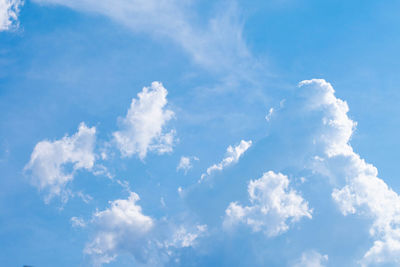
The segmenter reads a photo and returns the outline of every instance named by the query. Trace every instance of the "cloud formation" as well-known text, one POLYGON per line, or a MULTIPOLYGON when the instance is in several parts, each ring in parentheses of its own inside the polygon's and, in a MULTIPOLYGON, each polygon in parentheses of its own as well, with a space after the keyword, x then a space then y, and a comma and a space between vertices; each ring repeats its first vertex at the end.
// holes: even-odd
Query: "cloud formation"
POLYGON ((230 146, 228 147, 226 152, 226 156, 220 163, 216 164, 213 165, 208 168, 207 167, 206 173, 202 174, 199 182, 204 180, 206 177, 211 175, 215 172, 217 171, 221 171, 225 168, 233 164, 237 163, 242 155, 250 148, 252 144, 251 140, 247 141, 241 140, 241 141, 238 145, 234 147, 230 146))
POLYGON ((309 251, 307 251, 302 253, 301 257, 296 261, 292 267, 324 267, 328 261, 328 255, 322 255, 319 253, 313 250, 309 251))
POLYGON ((174 250, 194 246, 197 239, 205 234, 207 230, 207 225, 179 226, 172 226, 165 220, 158 221, 144 214, 141 207, 137 203, 140 199, 136 193, 130 192, 128 199, 118 199, 110 202, 110 207, 104 210, 95 213, 91 222, 95 227, 96 233, 93 239, 86 246, 84 252, 92 257, 95 266, 101 266, 115 260, 120 253, 127 253, 131 254, 136 262, 147 264, 150 266, 161 266, 170 260, 174 255, 174 250))
POLYGON ((95 265, 100 266, 105 263, 108 263, 114 260, 120 250, 129 251, 134 255, 136 259, 143 261, 146 253, 148 253, 146 243, 146 235, 154 226, 154 222, 152 218, 143 214, 141 207, 135 203, 140 199, 138 195, 132 192, 127 199, 120 199, 110 202, 111 207, 102 211, 94 213, 93 223, 97 226, 98 230, 94 238, 85 248, 85 253, 93 256, 95 265))
POLYGON ((23 4, 23 0, 0 0, 0 32, 8 30, 14 27, 18 26, 18 17, 20 9, 23 4))
POLYGON ((193 166, 193 163, 192 165, 193 160, 200 160, 196 157, 190 157, 182 156, 177 167, 177 171, 181 170, 184 171, 185 175, 193 166))
POLYGON ((356 213, 367 216, 373 219, 373 223, 370 229, 370 234, 375 240, 374 244, 365 254, 360 263, 365 266, 375 263, 400 263, 400 196, 390 188, 383 180, 378 177, 378 172, 375 166, 366 162, 354 151, 349 142, 356 125, 347 115, 349 109, 346 102, 336 98, 333 87, 323 79, 303 80, 299 85, 300 89, 305 93, 307 108, 310 112, 322 112, 322 126, 314 142, 318 149, 319 154, 315 156, 312 166, 313 170, 329 177, 338 184, 344 183, 344 187, 334 189, 332 196, 339 206, 344 215, 356 213))
POLYGON ((289 188, 289 182, 288 177, 280 173, 269 172, 264 173, 260 179, 250 181, 248 188, 249 199, 252 205, 248 206, 242 206, 236 202, 231 202, 225 212, 224 227, 228 229, 240 223, 247 225, 255 232, 262 231, 267 237, 273 237, 285 232, 289 229, 289 223, 293 223, 299 221, 302 217, 311 218, 312 210, 308 207, 308 203, 294 190, 289 188))
POLYGON ((91 170, 94 166, 95 158, 94 150, 96 139, 96 131, 95 127, 88 128, 83 122, 78 127, 78 132, 70 137, 66 134, 62 139, 54 141, 42 141, 37 143, 31 155, 29 163, 24 167, 24 171, 30 173, 30 180, 32 184, 40 190, 48 192, 45 200, 48 202, 53 196, 61 196, 65 201, 68 197, 68 191, 64 189, 67 183, 73 180, 75 172, 81 169, 91 170))
POLYGON ((160 82, 153 82, 150 87, 144 87, 142 91, 137 95, 137 99, 133 98, 129 109, 125 118, 120 121, 120 130, 113 133, 114 139, 123 157, 129 157, 136 154, 143 160, 146 156, 148 151, 154 151, 160 154, 164 153, 171 152, 174 141, 175 130, 164 132, 164 127, 167 122, 173 118, 174 114, 171 110, 165 108, 167 101, 167 91, 160 82))
POLYGON ((223 12, 212 18, 203 26, 197 21, 192 21, 196 16, 190 8, 191 1, 164 0, 160 1, 156 0, 134 0, 130 1, 118 0, 111 1, 103 0, 35 0, 35 2, 45 4, 56 4, 63 5, 76 10, 91 13, 99 14, 107 17, 135 32, 143 32, 151 35, 156 38, 165 37, 173 41, 187 53, 188 53, 195 62, 211 70, 227 70, 234 72, 238 75, 244 75, 239 69, 252 58, 242 37, 242 24, 239 19, 236 6, 233 4, 223 7, 223 12))

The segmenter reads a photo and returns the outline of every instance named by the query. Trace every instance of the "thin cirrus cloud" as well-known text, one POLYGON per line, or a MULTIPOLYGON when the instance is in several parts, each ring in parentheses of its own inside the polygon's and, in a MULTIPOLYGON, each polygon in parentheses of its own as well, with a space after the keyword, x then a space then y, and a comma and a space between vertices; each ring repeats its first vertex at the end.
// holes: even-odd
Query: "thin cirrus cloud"
POLYGON ((231 146, 228 147, 226 152, 226 156, 220 163, 216 164, 213 165, 207 168, 206 173, 202 174, 200 179, 199 182, 203 181, 206 177, 210 176, 217 171, 221 171, 225 168, 238 162, 241 156, 251 147, 252 143, 251 139, 250 141, 241 140, 241 142, 237 145, 233 147, 231 146))
POLYGON ((248 206, 242 206, 236 202, 231 202, 225 212, 226 214, 223 225, 225 229, 231 229, 239 224, 243 224, 247 225, 255 232, 262 232, 268 237, 276 236, 285 232, 289 229, 289 223, 295 223, 304 217, 312 219, 312 210, 308 207, 308 203, 294 190, 289 188, 289 181, 288 177, 280 173, 269 172, 264 173, 260 179, 250 181, 248 188, 249 199, 252 205, 248 206))
POLYGON ((143 160, 149 151, 154 151, 160 154, 171 152, 174 142, 175 131, 171 129, 168 133, 164 131, 165 124, 174 117, 174 112, 166 108, 168 91, 164 88, 162 84, 158 82, 153 82, 150 87, 144 87, 142 91, 137 95, 137 99, 133 98, 129 109, 125 117, 120 120, 120 129, 113 133, 115 142, 123 157, 129 157, 136 154, 143 160))
POLYGON ((345 184, 340 188, 334 188, 332 197, 344 215, 353 214, 367 215, 373 221, 369 233, 375 240, 372 246, 364 255, 360 262, 362 266, 385 263, 400 263, 400 196, 389 187, 378 175, 376 167, 366 162, 355 152, 349 142, 356 125, 347 115, 349 109, 347 103, 335 97, 335 92, 331 84, 322 79, 304 80, 298 85, 306 104, 306 112, 319 112, 323 114, 317 136, 314 140, 314 146, 318 146, 317 153, 309 167, 314 171, 329 177, 336 184, 345 184))
POLYGON ((25 3, 21 0, 0 0, 0 32, 12 29, 13 27, 17 27, 19 23, 18 22, 18 17, 21 6, 25 3))
POLYGON ((222 12, 213 18, 209 19, 205 26, 201 26, 197 23, 192 22, 191 18, 196 17, 190 7, 190 1, 185 1, 167 0, 163 1, 151 0, 135 0, 131 1, 117 0, 113 1, 101 0, 33 0, 41 4, 56 4, 65 6, 80 11, 91 13, 100 14, 109 18, 135 32, 144 32, 156 37, 166 37, 173 41, 187 52, 196 63, 209 69, 216 70, 228 70, 239 75, 244 74, 237 68, 244 66, 245 62, 252 61, 252 57, 242 37, 242 23, 240 22, 236 6, 232 4, 224 8, 224 12, 222 12))
POLYGON ((64 136, 62 139, 53 141, 42 141, 37 143, 31 155, 30 161, 24 166, 24 171, 29 174, 31 183, 41 191, 47 192, 45 200, 48 201, 55 196, 61 196, 66 201, 70 193, 66 188, 67 183, 73 180, 76 171, 83 169, 91 171, 96 159, 94 151, 96 139, 96 131, 95 127, 88 128, 84 123, 81 123, 78 129, 78 132, 71 136, 64 136), (69 171, 67 166, 70 165, 69 171))

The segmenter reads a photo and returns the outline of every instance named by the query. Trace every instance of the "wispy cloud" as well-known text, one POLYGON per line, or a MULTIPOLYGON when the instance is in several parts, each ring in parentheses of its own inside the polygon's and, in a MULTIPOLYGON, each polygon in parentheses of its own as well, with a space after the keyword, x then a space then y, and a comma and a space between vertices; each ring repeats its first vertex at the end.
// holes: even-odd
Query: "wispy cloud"
POLYGON ((177 167, 177 171, 181 170, 184 171, 185 175, 193 166, 193 160, 197 161, 200 160, 196 157, 192 157, 182 156, 177 167))
POLYGON ((161 0, 134 0, 130 1, 118 0, 111 1, 103 0, 82 0, 78 1, 62 0, 33 0, 41 4, 54 4, 63 5, 79 11, 98 14, 105 16, 135 32, 147 33, 157 39, 167 38, 179 46, 198 64, 209 70, 220 72, 229 73, 231 77, 246 77, 249 70, 255 68, 256 62, 252 57, 242 36, 242 30, 243 26, 237 6, 233 3, 218 6, 219 11, 216 15, 205 20, 193 11, 191 1, 161 0))

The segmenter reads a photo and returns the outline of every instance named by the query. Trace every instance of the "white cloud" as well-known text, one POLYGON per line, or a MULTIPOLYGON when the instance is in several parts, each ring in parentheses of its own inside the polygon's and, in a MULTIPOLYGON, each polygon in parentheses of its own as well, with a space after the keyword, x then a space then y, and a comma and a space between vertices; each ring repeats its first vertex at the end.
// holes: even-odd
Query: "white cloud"
POLYGON ((335 97, 333 87, 324 80, 316 79, 301 82, 300 86, 307 100, 309 111, 323 112, 322 126, 314 143, 320 148, 312 166, 314 170, 330 177, 336 182, 345 184, 341 189, 334 189, 332 196, 339 206, 344 215, 357 213, 366 215, 374 220, 370 230, 370 235, 376 239, 373 245, 365 254, 360 263, 364 265, 389 262, 400 263, 400 196, 395 192, 381 179, 377 176, 378 172, 375 166, 366 162, 354 151, 349 142, 356 125, 347 115, 348 109, 347 103, 335 97))
POLYGON ((146 241, 146 235, 154 226, 154 222, 152 218, 143 214, 141 207, 135 203, 140 199, 137 194, 132 192, 128 199, 120 199, 110 202, 111 207, 103 211, 94 213, 93 222, 97 227, 98 231, 93 240, 85 248, 85 253, 93 256, 95 265, 100 265, 111 262, 117 257, 117 253, 121 250, 126 251, 130 251, 137 259, 141 260, 146 252, 147 246, 145 245, 146 241))
POLYGON ((61 139, 53 142, 49 141, 42 141, 37 143, 32 153, 29 163, 25 166, 24 171, 31 173, 30 177, 31 183, 39 189, 47 192, 46 201, 49 201, 52 197, 61 195, 65 201, 68 197, 68 190, 65 189, 66 184, 72 180, 76 171, 82 169, 91 170, 94 164, 95 160, 94 148, 96 139, 96 131, 95 127, 89 128, 82 122, 78 128, 78 132, 71 136, 65 136, 61 139))
POLYGON ((275 111, 273 107, 272 106, 269 110, 268 114, 265 116, 266 121, 270 121, 272 117, 272 115, 273 115, 275 111))
POLYGON ((18 26, 18 17, 20 9, 24 2, 21 0, 0 0, 0 32, 8 30, 14 26, 18 26))
POLYGON ((324 151, 328 157, 332 157, 339 155, 349 155, 353 153, 352 147, 348 143, 357 124, 346 115, 349 110, 347 103, 344 101, 335 97, 334 92, 335 92, 332 86, 324 80, 320 79, 314 79, 312 80, 308 80, 302 81, 299 85, 306 94, 305 96, 307 101, 307 108, 312 111, 322 111, 324 115, 322 122, 324 124, 318 140, 319 145, 324 148, 324 151))
POLYGON ((177 191, 180 197, 181 196, 182 198, 183 194, 183 190, 181 186, 180 185, 177 189, 177 191))
POLYGON ((73 227, 81 227, 81 228, 86 226, 86 223, 82 218, 78 217, 71 217, 70 221, 73 227))
MULTIPOLYGON (((128 199, 120 199, 110 202, 110 207, 104 210, 95 213, 91 222, 96 228, 96 232, 91 242, 86 245, 84 252, 92 257, 94 265, 99 266, 109 263, 116 259, 119 254, 128 253, 132 255, 137 262, 144 263, 150 266, 157 266, 162 265, 174 256, 174 250, 188 247, 195 246, 196 240, 207 232, 207 225, 183 226, 172 226, 165 219, 158 221, 144 214, 141 207, 137 203, 140 198, 136 193, 130 192, 128 199)), ((80 222, 77 218, 73 222, 80 222)))
POLYGON ((319 253, 313 250, 309 251, 307 251, 302 253, 301 257, 291 266, 296 267, 323 267, 327 265, 325 265, 328 261, 328 255, 322 255, 319 253))
POLYGON ((183 170, 185 174, 193 167, 192 161, 195 160, 200 160, 196 157, 190 157, 182 156, 177 167, 177 171, 182 170, 183 170))
POLYGON ((166 242, 165 247, 170 247, 181 248, 190 247, 194 246, 197 239, 201 236, 205 234, 207 230, 207 225, 196 225, 195 228, 190 231, 185 227, 184 226, 180 226, 173 234, 171 240, 166 242))
POLYGON ((264 173, 260 179, 249 181, 248 190, 251 206, 242 206, 236 202, 231 202, 225 212, 226 214, 223 225, 225 229, 229 229, 240 223, 248 225, 255 232, 263 231, 269 237, 275 236, 285 232, 289 229, 288 223, 293 223, 298 221, 304 217, 311 218, 312 210, 308 208, 308 203, 295 191, 289 188, 289 182, 288 177, 280 173, 268 172, 264 173))
MULTIPOLYGON (((173 41, 192 57, 195 62, 209 69, 215 70, 228 69, 237 73, 237 75, 245 75, 238 69, 244 66, 251 56, 242 38, 242 24, 237 14, 237 9, 235 5, 222 6, 220 14, 209 20, 205 24, 193 19, 200 17, 191 11, 191 1, 165 0, 130 0, 132 1, 118 0, 111 1, 103 0, 33 0, 38 3, 57 4, 66 6, 80 11, 99 14, 108 17, 135 32, 145 32, 157 38, 165 37, 173 41)), ((254 67, 254 64, 247 67, 249 68, 254 67)))
POLYGON ((238 162, 240 157, 250 148, 252 144, 251 140, 247 141, 241 140, 240 144, 234 147, 230 146, 228 147, 226 152, 226 156, 220 163, 216 164, 213 165, 208 168, 207 167, 206 173, 203 173, 199 181, 200 182, 212 174, 217 171, 221 171, 225 168, 229 166, 238 162))
POLYGON ((155 151, 160 154, 164 153, 171 152, 174 141, 175 130, 164 132, 164 127, 167 122, 173 118, 174 114, 172 111, 165 108, 168 93, 161 83, 157 82, 153 82, 150 87, 144 87, 142 92, 138 93, 137 99, 133 99, 130 107, 125 118, 121 119, 121 125, 120 130, 113 133, 115 141, 123 157, 128 157, 138 153, 139 159, 144 159, 149 151, 155 151))

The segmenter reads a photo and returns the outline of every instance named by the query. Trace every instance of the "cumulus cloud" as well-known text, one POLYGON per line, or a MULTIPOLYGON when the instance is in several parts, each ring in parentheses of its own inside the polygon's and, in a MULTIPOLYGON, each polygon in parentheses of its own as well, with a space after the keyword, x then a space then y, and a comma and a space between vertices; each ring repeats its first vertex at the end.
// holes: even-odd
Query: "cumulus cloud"
POLYGON ((190 157, 182 156, 177 167, 177 171, 181 170, 184 171, 185 175, 193 166, 193 163, 192 165, 193 160, 200 160, 196 157, 190 157))
POLYGON ((207 167, 206 173, 202 174, 199 182, 203 180, 208 176, 212 175, 213 173, 217 171, 221 171, 225 168, 238 162, 241 156, 250 148, 252 144, 251 140, 247 141, 241 140, 240 144, 234 147, 230 146, 228 147, 226 152, 226 156, 220 163, 216 164, 213 165, 208 168, 207 167))
POLYGON ((20 9, 24 2, 21 0, 0 0, 0 32, 8 30, 13 27, 18 26, 18 17, 20 9))
POLYGON ((197 239, 205 234, 207 230, 207 225, 202 225, 186 226, 182 225, 178 226, 171 226, 164 220, 158 221, 151 217, 144 214, 141 207, 137 203, 140 199, 136 193, 130 191, 130 196, 126 199, 120 199, 110 202, 110 207, 104 210, 95 213, 91 222, 96 228, 96 233, 93 239, 86 246, 84 252, 92 257, 94 264, 98 266, 111 262, 117 258, 120 253, 130 253, 137 262, 148 264, 150 266, 159 266, 168 261, 173 255, 175 249, 179 249, 194 246, 197 239))
POLYGON ((374 220, 369 233, 376 239, 373 245, 366 253, 360 263, 365 266, 370 264, 390 262, 400 264, 400 196, 395 192, 379 177, 376 167, 366 162, 354 151, 349 142, 356 125, 347 115, 349 109, 346 102, 336 98, 333 87, 327 82, 321 79, 302 81, 299 85, 307 102, 307 108, 312 112, 322 112, 322 126, 313 143, 319 147, 319 154, 314 157, 313 170, 334 178, 333 180, 345 183, 343 187, 334 189, 332 196, 339 206, 344 215, 357 213, 366 215, 374 220))
POLYGON ((289 229, 289 223, 293 223, 298 221, 304 217, 311 218, 312 210, 308 207, 308 203, 294 190, 289 188, 289 182, 288 177, 280 173, 269 172, 264 173, 260 179, 250 181, 248 188, 249 199, 252 205, 248 206, 243 206, 235 202, 231 202, 225 212, 224 226, 227 230, 240 223, 247 225, 255 232, 261 231, 270 238, 285 232, 289 229))
POLYGON ((47 192, 46 201, 48 201, 55 196, 61 196, 65 201, 68 197, 68 190, 64 189, 67 183, 73 180, 75 172, 81 169, 92 170, 95 160, 94 148, 96 139, 96 131, 95 127, 89 128, 82 122, 78 128, 78 132, 71 136, 66 135, 62 139, 51 142, 46 140, 37 143, 31 155, 29 163, 24 167, 24 171, 29 174, 31 183, 40 190, 47 192))
POLYGON ((98 231, 94 238, 85 248, 85 253, 93 256, 95 264, 99 266, 112 261, 117 257, 117 252, 121 250, 130 251, 134 254, 137 259, 142 259, 146 253, 147 246, 145 245, 146 241, 146 235, 154 226, 154 222, 152 218, 143 214, 141 207, 135 203, 140 199, 138 195, 132 192, 127 199, 120 199, 110 202, 111 207, 103 211, 95 212, 93 222, 97 226, 98 231))
POLYGON ((328 255, 322 255, 319 253, 313 250, 309 251, 307 251, 302 253, 301 257, 291 266, 293 267, 324 267, 328 261, 328 255))
POLYGON ((127 113, 126 117, 121 120, 120 130, 113 133, 114 139, 123 157, 128 157, 137 154, 140 159, 144 159, 149 151, 154 151, 160 154, 164 153, 171 152, 174 142, 175 131, 164 132, 164 127, 167 122, 173 118, 174 114, 172 111, 165 108, 167 101, 167 91, 160 82, 153 82, 150 87, 144 87, 142 92, 138 93, 137 98, 132 99, 131 105, 127 113))

